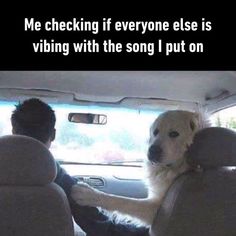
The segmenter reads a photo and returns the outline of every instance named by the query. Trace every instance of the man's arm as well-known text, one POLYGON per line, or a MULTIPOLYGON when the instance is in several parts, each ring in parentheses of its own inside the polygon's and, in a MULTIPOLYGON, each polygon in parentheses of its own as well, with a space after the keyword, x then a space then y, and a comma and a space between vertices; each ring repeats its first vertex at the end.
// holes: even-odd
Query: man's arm
POLYGON ((85 215, 90 216, 96 220, 106 220, 108 217, 101 213, 100 212, 96 207, 88 207, 80 206, 77 204, 75 202, 70 196, 72 187, 73 185, 77 184, 77 179, 72 177, 62 168, 58 162, 56 162, 57 168, 57 175, 55 180, 53 181, 57 184, 63 189, 66 194, 70 204, 72 213, 75 219, 74 212, 80 219, 79 215, 85 215), (79 211, 82 214, 78 214, 79 211))
POLYGON ((72 199, 70 195, 73 184, 74 186, 77 182, 77 180, 66 173, 66 172, 57 162, 57 176, 54 182, 59 185, 65 192, 68 198, 72 213, 75 221, 87 234, 87 236, 144 236, 148 235, 148 228, 144 227, 138 227, 134 224, 130 223, 116 223, 96 207, 80 206, 72 199))

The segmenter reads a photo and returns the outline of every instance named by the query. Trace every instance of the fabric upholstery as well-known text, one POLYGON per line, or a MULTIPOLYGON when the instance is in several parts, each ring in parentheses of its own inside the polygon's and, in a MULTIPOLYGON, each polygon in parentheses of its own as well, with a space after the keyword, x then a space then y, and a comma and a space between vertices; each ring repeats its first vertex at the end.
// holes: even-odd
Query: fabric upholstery
POLYGON ((56 173, 56 167, 54 159, 52 155, 48 149, 40 142, 32 138, 26 136, 16 135, 9 135, 7 136, 0 137, 0 184, 3 185, 5 184, 10 185, 43 185, 47 184, 51 182, 55 179, 56 173))
POLYGON ((232 170, 223 169, 221 170, 210 170, 199 172, 191 172, 179 177, 171 187, 168 192, 164 201, 156 217, 152 226, 152 236, 227 236, 235 235, 236 231, 236 180, 236 173, 232 170))
POLYGON ((203 168, 198 169, 187 172, 177 178, 168 191, 160 208, 155 218, 150 231, 151 236, 226 236, 236 235, 236 172, 235 168, 227 167, 228 166, 235 166, 236 153, 235 148, 236 140, 236 136, 233 131, 221 128, 208 128, 199 132, 196 137, 192 146, 189 151, 188 157, 194 164, 203 166, 203 168))
POLYGON ((74 235, 74 229, 69 204, 66 196, 64 192, 59 186, 52 182, 55 177, 56 171, 53 157, 43 144, 37 141, 27 137, 14 135, 0 138, 0 220, 0 235, 9 236, 70 236, 74 235))
POLYGON ((193 144, 195 145, 191 145, 188 154, 188 160, 191 165, 199 165, 205 168, 219 167, 224 166, 236 166, 236 132, 229 129, 216 127, 210 127, 212 128, 207 128, 200 131, 196 134, 193 144))

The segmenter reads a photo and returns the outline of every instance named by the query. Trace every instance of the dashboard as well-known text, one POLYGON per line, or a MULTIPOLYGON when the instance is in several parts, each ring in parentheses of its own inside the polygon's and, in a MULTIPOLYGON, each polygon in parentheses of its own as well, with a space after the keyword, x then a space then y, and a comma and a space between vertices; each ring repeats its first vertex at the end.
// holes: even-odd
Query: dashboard
POLYGON ((96 188, 102 191, 107 193, 129 197, 138 198, 147 198, 147 189, 143 180, 144 178, 143 171, 143 167, 133 166, 127 166, 121 165, 123 166, 106 165, 72 164, 64 164, 60 166, 62 166, 70 175, 74 177, 79 181, 85 182, 91 186, 96 188))

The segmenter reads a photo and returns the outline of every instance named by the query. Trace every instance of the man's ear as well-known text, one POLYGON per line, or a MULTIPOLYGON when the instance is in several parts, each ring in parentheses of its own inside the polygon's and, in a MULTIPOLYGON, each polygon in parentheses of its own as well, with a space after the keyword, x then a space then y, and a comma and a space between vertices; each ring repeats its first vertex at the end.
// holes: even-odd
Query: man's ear
POLYGON ((50 141, 51 141, 51 142, 55 140, 56 134, 56 129, 53 129, 50 141))

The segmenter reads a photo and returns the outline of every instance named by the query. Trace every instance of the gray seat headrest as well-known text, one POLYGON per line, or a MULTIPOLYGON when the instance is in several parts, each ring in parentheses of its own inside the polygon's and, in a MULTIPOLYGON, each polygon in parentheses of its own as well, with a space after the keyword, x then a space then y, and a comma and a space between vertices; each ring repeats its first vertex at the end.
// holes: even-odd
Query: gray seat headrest
POLYGON ((229 129, 217 127, 210 127, 199 131, 195 136, 193 143, 190 147, 187 153, 187 158, 190 165, 199 165, 205 168, 219 167, 228 166, 236 166, 236 132, 229 129))
POLYGON ((51 182, 55 179, 56 175, 56 165, 54 159, 52 155, 45 145, 38 141, 32 138, 26 136, 16 135, 10 135, 6 136, 0 137, 0 185, 30 185, 28 186, 36 185, 45 185, 51 182))

